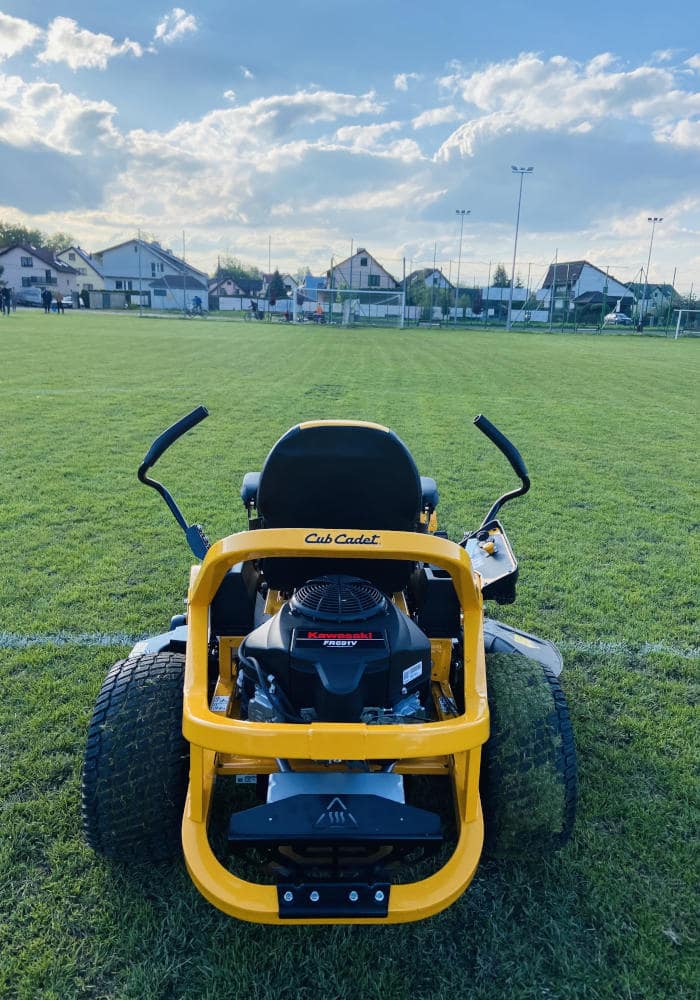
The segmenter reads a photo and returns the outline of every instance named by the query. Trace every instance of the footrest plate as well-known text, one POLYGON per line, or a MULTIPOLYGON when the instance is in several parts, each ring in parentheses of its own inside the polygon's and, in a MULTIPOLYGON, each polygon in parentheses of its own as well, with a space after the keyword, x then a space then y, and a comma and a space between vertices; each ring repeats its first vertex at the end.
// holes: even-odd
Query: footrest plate
POLYGON ((389 883, 381 883, 320 882, 298 884, 286 883, 277 885, 280 919, 306 919, 317 917, 322 919, 339 918, 348 918, 387 917, 390 891, 389 883))

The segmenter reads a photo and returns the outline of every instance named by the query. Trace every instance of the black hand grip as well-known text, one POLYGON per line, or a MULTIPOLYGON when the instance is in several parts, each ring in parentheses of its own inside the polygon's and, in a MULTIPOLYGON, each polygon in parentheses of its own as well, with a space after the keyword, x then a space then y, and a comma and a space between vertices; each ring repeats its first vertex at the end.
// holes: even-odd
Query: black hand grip
POLYGON ((475 426, 491 440, 507 458, 517 476, 522 480, 529 482, 529 477, 524 461, 516 447, 483 415, 479 414, 474 419, 475 426))
POLYGON ((139 469, 139 479, 143 476, 150 467, 154 465, 167 448, 181 436, 208 416, 208 411, 204 406, 200 405, 168 428, 154 441, 146 455, 139 469))

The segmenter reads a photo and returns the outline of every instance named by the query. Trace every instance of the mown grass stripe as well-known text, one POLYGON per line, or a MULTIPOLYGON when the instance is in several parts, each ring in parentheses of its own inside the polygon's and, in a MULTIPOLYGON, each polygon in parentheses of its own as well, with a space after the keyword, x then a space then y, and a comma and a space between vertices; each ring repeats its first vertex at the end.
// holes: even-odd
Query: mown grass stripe
POLYGON ((35 647, 58 646, 67 646, 83 648, 92 647, 110 647, 133 646, 138 639, 124 633, 83 633, 73 634, 60 632, 56 633, 21 635, 8 632, 0 632, 0 649, 20 650, 35 647))
MULTIPOLYGON (((128 635, 124 633, 79 633, 75 634, 60 632, 56 633, 21 635, 8 632, 0 632, 0 649, 20 650, 33 647, 58 646, 72 646, 80 648, 132 646, 146 637, 128 635)), ((611 655, 644 656, 655 653, 662 653, 684 659, 693 660, 700 658, 700 649, 683 649, 661 642, 645 642, 634 646, 623 642, 607 641, 564 640, 556 644, 562 652, 577 652, 596 655, 611 655)))

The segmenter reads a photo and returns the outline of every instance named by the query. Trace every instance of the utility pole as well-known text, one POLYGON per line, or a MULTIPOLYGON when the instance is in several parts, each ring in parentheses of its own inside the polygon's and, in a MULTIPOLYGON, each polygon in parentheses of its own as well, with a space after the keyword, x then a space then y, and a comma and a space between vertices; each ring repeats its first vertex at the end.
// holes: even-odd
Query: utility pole
POLYGON ((456 212, 460 219, 460 233, 458 257, 457 275, 457 279, 455 291, 455 325, 457 321, 457 304, 459 292, 459 288, 461 264, 461 258, 464 217, 470 215, 470 210, 458 209, 456 212))
POLYGON ((507 323, 507 329, 510 330, 512 325, 512 308, 513 290, 517 249, 518 234, 522 195, 524 176, 533 172, 534 168, 531 166, 526 168, 524 167, 511 166, 511 171, 515 174, 520 176, 519 194, 517 211, 513 258, 509 296, 507 323))
POLYGON ((141 259, 141 231, 139 227, 138 232, 138 263, 139 285, 139 316, 142 317, 142 282, 141 259))
POLYGON ((672 307, 676 277, 677 267, 674 267, 673 276, 671 284, 671 290, 669 296, 669 306, 667 312, 665 331, 665 334, 668 335, 668 331, 670 319, 672 312, 672 307))
POLYGON ((644 289, 641 313, 639 325, 642 333, 644 322, 644 315, 646 312, 646 304, 649 273, 654 234, 656 224, 663 221, 663 217, 648 217, 647 221, 652 223, 652 227, 651 234, 646 272, 645 276, 644 289))
POLYGON ((558 253, 558 247, 555 251, 555 257, 554 261, 552 279, 550 287, 550 310, 549 331, 552 333, 554 312, 554 302, 556 286, 558 253))
POLYGON ((183 256, 183 316, 185 316, 187 311, 186 286, 186 274, 185 251, 185 231, 183 230, 182 234, 183 256))

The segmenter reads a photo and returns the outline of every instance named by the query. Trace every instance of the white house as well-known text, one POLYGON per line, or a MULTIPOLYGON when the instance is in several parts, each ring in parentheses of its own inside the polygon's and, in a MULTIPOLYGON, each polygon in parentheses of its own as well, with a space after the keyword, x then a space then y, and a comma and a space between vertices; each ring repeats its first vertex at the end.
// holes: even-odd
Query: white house
POLYGON ((152 309, 169 310, 184 310, 192 307, 194 298, 198 296, 204 308, 208 308, 208 295, 207 284, 194 278, 190 275, 166 275, 149 283, 151 305, 152 309))
MULTIPOLYGON (((98 268, 103 272, 105 289, 137 293, 142 292, 143 305, 150 304, 156 307, 153 300, 151 282, 166 278, 176 286, 178 278, 182 289, 183 275, 186 279, 186 298, 189 291, 188 283, 191 279, 204 289, 203 301, 206 305, 208 275, 177 257, 169 250, 163 249, 159 243, 136 239, 125 242, 93 254, 98 268)), ((182 308, 182 304, 178 305, 158 305, 159 308, 182 308)), ((170 303, 171 296, 158 296, 170 303)), ((201 289, 191 294, 201 294, 201 289)))
POLYGON ((56 254, 57 258, 75 269, 76 273, 76 288, 79 294, 84 289, 89 291, 96 290, 103 290, 105 286, 103 276, 97 261, 81 248, 77 246, 72 246, 56 254))
POLYGON ((393 290, 400 288, 400 284, 365 248, 361 248, 350 257, 336 265, 327 274, 327 288, 353 288, 367 290, 393 290))
POLYGON ((585 295, 584 303, 590 305, 607 303, 612 310, 617 300, 627 299, 630 305, 635 299, 629 288, 599 268, 584 260, 561 262, 550 266, 537 296, 544 308, 549 308, 553 292, 555 310, 573 309, 574 301, 585 295))
POLYGON ((448 280, 440 269, 434 268, 424 268, 413 271, 406 278, 406 287, 407 289, 414 285, 421 285, 443 289, 454 290, 454 285, 448 280))
POLYGON ((22 289, 31 287, 48 288, 53 291, 59 291, 65 295, 76 291, 76 272, 75 268, 58 259, 52 250, 35 247, 29 244, 17 244, 0 249, 0 265, 4 268, 0 280, 6 285, 18 292, 22 289))

